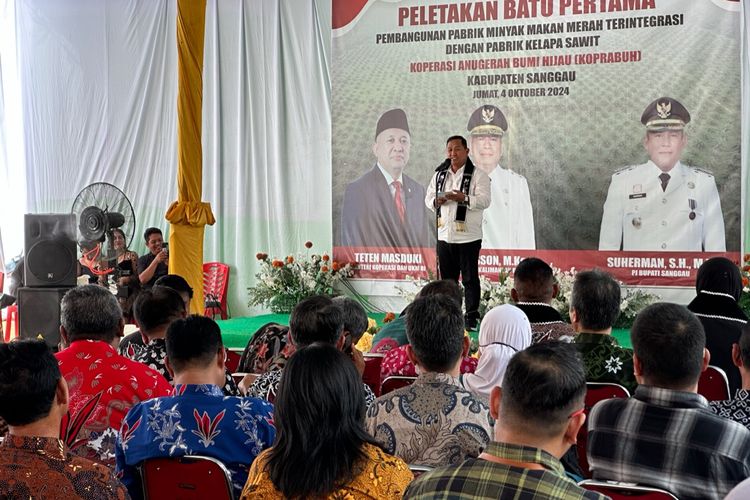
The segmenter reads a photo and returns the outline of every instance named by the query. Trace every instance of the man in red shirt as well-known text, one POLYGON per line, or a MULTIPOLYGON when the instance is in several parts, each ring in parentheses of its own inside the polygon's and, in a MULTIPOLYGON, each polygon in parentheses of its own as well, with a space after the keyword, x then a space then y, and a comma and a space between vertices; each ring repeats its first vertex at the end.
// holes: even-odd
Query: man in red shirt
POLYGON ((68 418, 63 421, 61 436, 75 453, 114 467, 114 450, 117 433, 123 419, 132 406, 140 401, 171 394, 171 387, 161 374, 144 365, 119 355, 114 347, 123 335, 124 323, 120 307, 114 295, 104 288, 94 285, 89 285, 72 289, 66 293, 61 302, 61 335, 66 348, 56 354, 61 372, 69 387, 70 397, 68 418))

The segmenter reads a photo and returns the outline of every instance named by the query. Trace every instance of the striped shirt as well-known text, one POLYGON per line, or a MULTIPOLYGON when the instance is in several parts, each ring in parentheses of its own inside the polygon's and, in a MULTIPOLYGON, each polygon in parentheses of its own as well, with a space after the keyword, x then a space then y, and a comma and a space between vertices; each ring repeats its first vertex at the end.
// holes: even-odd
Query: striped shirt
POLYGON ((541 449, 493 441, 487 446, 485 453, 510 460, 542 465, 544 470, 528 469, 489 461, 477 458, 471 458, 458 465, 439 468, 423 474, 411 484, 404 495, 404 499, 422 500, 433 499, 457 500, 482 499, 559 499, 563 500, 586 499, 607 499, 604 495, 583 489, 567 477, 561 463, 552 455, 541 449))
POLYGON ((698 394, 642 385, 637 387, 633 397, 626 399, 609 399, 596 404, 589 415, 588 460, 594 478, 630 482, 666 489, 682 500, 699 499, 721 499, 737 484, 750 475, 750 430, 738 423, 713 414, 706 399, 698 394))

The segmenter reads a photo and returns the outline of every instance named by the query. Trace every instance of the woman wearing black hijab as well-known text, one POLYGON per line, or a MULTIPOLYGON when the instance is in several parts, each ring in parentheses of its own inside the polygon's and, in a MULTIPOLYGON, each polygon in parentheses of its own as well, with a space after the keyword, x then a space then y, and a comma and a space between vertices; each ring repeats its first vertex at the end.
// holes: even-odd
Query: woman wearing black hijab
POLYGON ((696 282, 697 297, 687 306, 700 320, 706 333, 706 346, 710 353, 710 364, 722 368, 727 374, 731 394, 741 387, 741 379, 739 371, 731 360, 732 345, 739 342, 742 328, 749 319, 737 304, 743 289, 739 267, 724 257, 715 257, 704 262, 699 269, 696 282))

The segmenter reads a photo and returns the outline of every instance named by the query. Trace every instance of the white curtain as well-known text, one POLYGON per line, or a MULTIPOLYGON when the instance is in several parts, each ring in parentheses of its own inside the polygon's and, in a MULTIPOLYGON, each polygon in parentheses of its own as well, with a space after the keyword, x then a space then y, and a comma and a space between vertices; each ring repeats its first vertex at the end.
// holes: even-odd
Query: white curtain
MULTIPOLYGON (((68 212, 78 192, 92 182, 109 182, 121 188, 133 203, 138 223, 132 249, 142 254, 146 251, 141 235, 145 227, 156 226, 169 231, 163 214, 175 198, 176 150, 176 4, 174 0, 0 0, 0 92, 0 181, 3 185, 0 225, 8 256, 23 251, 23 212, 68 212), (15 199, 9 204, 8 191, 14 192, 15 199)), ((205 261, 218 260, 231 265, 229 300, 233 315, 248 314, 246 289, 257 269, 254 254, 261 250, 277 256, 297 252, 308 238, 320 249, 330 247, 331 180, 330 175, 330 89, 327 60, 330 49, 330 0, 208 0, 204 78, 204 200, 211 203, 218 223, 206 230, 205 261)))

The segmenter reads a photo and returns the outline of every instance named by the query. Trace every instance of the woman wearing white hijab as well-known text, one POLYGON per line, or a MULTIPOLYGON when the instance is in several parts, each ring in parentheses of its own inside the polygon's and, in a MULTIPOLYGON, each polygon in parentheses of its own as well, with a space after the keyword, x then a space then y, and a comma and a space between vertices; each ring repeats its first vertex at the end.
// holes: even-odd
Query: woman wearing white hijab
POLYGON ((461 380, 465 388, 489 401, 489 396, 493 387, 501 385, 506 368, 510 360, 515 353, 526 348, 531 344, 532 334, 530 323, 525 313, 520 309, 512 305, 506 304, 494 308, 485 315, 481 323, 479 335, 479 348, 480 356, 476 371, 472 374, 463 374, 461 380))

